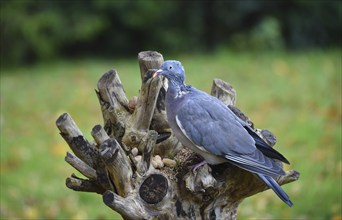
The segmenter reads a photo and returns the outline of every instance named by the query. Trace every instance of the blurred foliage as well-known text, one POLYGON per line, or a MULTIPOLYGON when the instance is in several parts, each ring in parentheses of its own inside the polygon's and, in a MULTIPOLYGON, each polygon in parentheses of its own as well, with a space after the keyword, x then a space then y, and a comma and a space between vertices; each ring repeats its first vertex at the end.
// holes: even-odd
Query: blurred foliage
MULTIPOLYGON (((296 169, 301 173, 300 180, 284 186, 284 190, 288 193, 295 205, 290 209, 270 190, 244 200, 239 208, 239 219, 299 219, 304 220, 319 219, 336 220, 341 219, 341 183, 342 169, 341 146, 341 101, 341 50, 313 51, 290 53, 282 51, 254 52, 223 50, 210 54, 180 55, 174 56, 164 53, 165 59, 180 59, 185 67, 187 77, 186 82, 209 93, 213 78, 219 78, 232 84, 237 92, 237 106, 251 118, 257 127, 269 129, 277 136, 276 148, 290 160, 291 165, 286 165, 285 170, 296 169)), ((43 62, 32 66, 7 69, 1 74, 0 99, 0 219, 122 219, 109 208, 104 205, 100 195, 70 191, 65 185, 65 178, 74 172, 81 177, 75 170, 64 161, 66 151, 70 151, 55 125, 55 120, 63 113, 68 111, 88 140, 92 140, 90 132, 94 125, 103 123, 100 107, 94 89, 98 80, 104 72, 112 68, 117 70, 129 99, 138 94, 140 86, 139 67, 136 59, 125 59, 103 60, 88 58, 82 60, 43 62)))
POLYGON ((333 0, 291 0, 283 1, 253 0, 235 1, 213 0, 188 1, 124 0, 87 0, 83 1, 49 0, 1 0, 1 28, 1 65, 14 65, 41 60, 45 61, 60 56, 82 56, 86 55, 121 56, 149 49, 161 51, 188 53, 202 51, 211 51, 223 46, 246 50, 265 49, 323 47, 340 46, 342 2, 333 0))

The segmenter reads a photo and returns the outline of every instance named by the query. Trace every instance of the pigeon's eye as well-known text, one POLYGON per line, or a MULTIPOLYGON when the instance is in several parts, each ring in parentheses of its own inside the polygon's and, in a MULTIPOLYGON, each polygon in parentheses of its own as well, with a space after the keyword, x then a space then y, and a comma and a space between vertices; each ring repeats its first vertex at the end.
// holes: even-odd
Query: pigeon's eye
POLYGON ((171 66, 169 66, 169 70, 172 70, 174 68, 171 66))

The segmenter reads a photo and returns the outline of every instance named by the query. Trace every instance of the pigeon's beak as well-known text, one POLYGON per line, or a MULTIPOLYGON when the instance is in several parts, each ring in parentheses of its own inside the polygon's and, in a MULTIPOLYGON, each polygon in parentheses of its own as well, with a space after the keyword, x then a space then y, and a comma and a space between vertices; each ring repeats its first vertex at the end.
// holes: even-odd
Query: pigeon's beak
POLYGON ((153 79, 154 78, 160 75, 162 71, 162 69, 157 70, 153 75, 153 79))

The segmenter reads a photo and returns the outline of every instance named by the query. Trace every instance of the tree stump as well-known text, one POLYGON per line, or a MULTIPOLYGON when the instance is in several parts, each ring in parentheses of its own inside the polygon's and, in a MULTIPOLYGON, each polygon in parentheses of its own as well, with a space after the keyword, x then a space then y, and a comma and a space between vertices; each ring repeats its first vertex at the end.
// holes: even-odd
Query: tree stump
MULTIPOLYGON (((82 179, 73 174, 66 179, 66 186, 76 191, 94 192, 102 195, 104 203, 112 209, 121 214, 124 219, 236 219, 238 206, 244 199, 269 188, 252 174, 228 163, 214 166, 205 165, 193 172, 190 167, 204 159, 183 147, 173 134, 167 122, 164 102, 167 86, 164 79, 152 78, 153 72, 160 67, 164 60, 160 53, 152 51, 139 52, 138 58, 142 83, 139 96, 128 101, 116 69, 110 70, 99 79, 96 93, 100 104, 104 122, 103 126, 95 125, 91 133, 95 141, 90 142, 86 139, 73 120, 67 113, 62 114, 56 122, 62 136, 70 147, 74 154, 67 152, 65 160, 88 179, 82 179)), ((219 79, 214 79, 211 93, 231 108, 235 114, 253 126, 252 122, 238 109, 234 106, 236 101, 236 92, 231 85, 219 79)), ((294 181, 299 178, 299 172, 292 170, 276 181, 281 185, 294 181)), ((262 138, 273 146, 276 140, 273 134, 266 130, 257 129, 258 133, 262 138)))

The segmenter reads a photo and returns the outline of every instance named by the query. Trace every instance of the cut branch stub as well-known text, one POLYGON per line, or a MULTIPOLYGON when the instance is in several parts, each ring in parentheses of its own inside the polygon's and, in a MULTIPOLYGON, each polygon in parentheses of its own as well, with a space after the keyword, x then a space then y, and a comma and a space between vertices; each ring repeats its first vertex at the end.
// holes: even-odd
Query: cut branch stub
POLYGON ((125 125, 126 119, 129 115, 128 100, 126 96, 125 92, 120 80, 118 73, 114 69, 109 71, 102 76, 98 82, 98 88, 97 95, 99 100, 104 121, 104 128, 108 135, 121 139, 124 133, 125 129, 125 125))
MULTIPOLYGON (((167 121, 165 103, 165 97, 167 89, 167 82, 165 78, 158 77, 159 83, 162 83, 156 86, 154 91, 157 91, 157 100, 154 99, 155 97, 151 99, 155 102, 155 107, 152 115, 151 121, 149 116, 148 120, 149 129, 154 130, 158 132, 158 138, 157 142, 158 144, 155 148, 155 153, 163 157, 173 157, 182 147, 178 140, 172 134, 171 130, 167 121)), ((144 51, 139 53, 138 57, 140 69, 141 79, 142 77, 142 84, 145 84, 147 80, 151 78, 154 71, 150 71, 154 69, 154 70, 159 69, 163 62, 164 62, 163 57, 160 53, 153 51, 144 51)))
POLYGON ((144 81, 147 71, 151 69, 157 69, 163 64, 164 60, 162 54, 159 53, 155 51, 143 51, 138 54, 138 58, 140 70, 141 80, 144 81))
MULTIPOLYGON (((144 81, 141 87, 140 94, 137 101, 137 105, 134 112, 132 117, 133 119, 131 123, 132 125, 132 129, 134 130, 138 130, 147 131, 150 126, 150 125, 156 104, 159 91, 162 85, 162 81, 160 77, 154 78, 150 77, 152 78, 147 78, 145 83, 144 81)), ((148 71, 149 75, 154 71, 148 71)))
POLYGON ((100 154, 102 158, 106 165, 107 169, 114 184, 118 194, 122 196, 126 195, 132 191, 132 182, 131 184, 133 172, 131 167, 129 158, 128 158, 118 142, 114 139, 108 139, 101 144, 99 150, 100 150, 100 154))
POLYGON ((131 196, 125 198, 118 195, 113 192, 108 190, 103 195, 103 202, 109 207, 113 210, 120 213, 124 219, 141 220, 146 219, 150 219, 153 217, 147 213, 145 208, 142 203, 141 203, 137 197, 131 196))
MULTIPOLYGON (((138 54, 138 59, 142 84, 139 97, 137 103, 138 101, 138 105, 144 105, 140 110, 146 110, 145 114, 149 114, 144 117, 145 121, 139 121, 138 125, 135 125, 137 129, 148 129, 150 125, 160 89, 162 85, 162 81, 159 77, 152 80, 153 73, 161 66, 164 61, 163 57, 160 53, 153 51, 143 51, 138 54)), ((141 115, 142 113, 138 111, 141 115)))
POLYGON ((265 142, 271 146, 274 146, 276 144, 277 140, 276 136, 273 133, 266 129, 262 130, 260 129, 256 129, 256 132, 263 140, 267 141, 265 142))
POLYGON ((68 152, 65 158, 66 163, 67 162, 77 170, 85 176, 89 178, 90 179, 96 179, 97 177, 96 170, 94 169, 84 162, 77 157, 68 152))
POLYGON ((171 134, 171 130, 168 123, 166 116, 165 98, 167 89, 168 87, 167 80, 166 78, 162 78, 162 85, 159 91, 159 92, 154 112, 150 126, 150 129, 157 131, 160 134, 165 134, 170 136, 171 134))
POLYGON ((162 79, 158 78, 152 78, 155 69, 159 68, 163 61, 162 55, 156 52, 147 51, 139 53, 138 57, 140 69, 140 73, 142 81, 139 97, 136 99, 135 97, 129 104, 128 109, 132 112, 134 106, 134 111, 130 117, 126 119, 126 124, 130 124, 125 129, 125 133, 122 140, 125 145, 130 146, 130 148, 137 147, 144 136, 150 127, 151 123, 155 110, 156 103, 158 99, 159 92, 163 84, 162 79))
POLYGON ((234 88, 228 83, 220 79, 214 79, 211 91, 211 95, 216 97, 222 101, 225 105, 235 105, 236 103, 236 92, 234 88))
POLYGON ((115 112, 121 112, 122 107, 123 108, 128 111, 128 100, 125 93, 124 89, 118 74, 116 70, 112 69, 113 70, 110 70, 102 76, 98 82, 98 88, 103 101, 107 102, 111 106, 114 108, 115 112))
POLYGON ((97 149, 93 148, 86 138, 84 137, 82 133, 79 129, 74 121, 69 114, 65 113, 64 113, 57 119, 56 124, 60 131, 61 135, 68 144, 77 157, 79 158, 91 167, 96 169, 96 163, 93 161, 97 159, 98 153, 97 149))
POLYGON ((101 125, 97 125, 95 126, 94 126, 91 132, 91 136, 92 135, 94 139, 97 144, 97 146, 100 146, 105 140, 109 139, 109 136, 108 135, 102 127, 101 125))
POLYGON ((67 187, 71 189, 76 191, 87 192, 102 194, 106 191, 95 182, 91 180, 84 180, 79 178, 74 175, 71 175, 73 176, 67 178, 65 183, 67 187))
POLYGON ((141 185, 139 191, 140 196, 143 200, 149 204, 156 204, 163 200, 163 199, 166 195, 168 190, 168 183, 167 178, 160 174, 150 174, 152 175, 148 176, 141 185))

